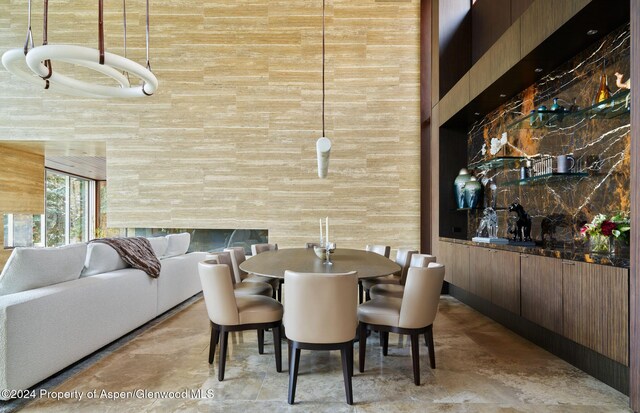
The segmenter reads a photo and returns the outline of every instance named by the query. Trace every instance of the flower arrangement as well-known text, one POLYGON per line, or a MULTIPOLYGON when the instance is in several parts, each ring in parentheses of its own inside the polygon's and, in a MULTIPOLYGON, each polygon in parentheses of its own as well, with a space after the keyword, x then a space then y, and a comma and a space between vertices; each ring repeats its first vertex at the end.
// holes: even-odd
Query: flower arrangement
POLYGON ((585 224, 581 229, 581 233, 586 236, 590 236, 601 235, 609 237, 613 236, 617 240, 628 242, 629 241, 630 221, 628 215, 621 213, 609 217, 603 214, 599 214, 594 217, 591 223, 585 224))

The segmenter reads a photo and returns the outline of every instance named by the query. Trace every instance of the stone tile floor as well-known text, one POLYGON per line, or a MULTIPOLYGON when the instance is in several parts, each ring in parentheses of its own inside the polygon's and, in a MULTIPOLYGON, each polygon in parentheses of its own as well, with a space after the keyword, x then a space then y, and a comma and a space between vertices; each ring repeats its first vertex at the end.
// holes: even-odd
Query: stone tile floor
POLYGON ((506 329, 449 296, 443 296, 434 329, 437 369, 430 370, 424 341, 420 350, 421 386, 413 386, 410 347, 404 336, 390 335, 389 355, 383 358, 376 333, 368 340, 366 373, 357 372, 357 343, 355 350, 355 374, 353 379, 354 407, 345 403, 339 352, 302 352, 295 406, 286 404, 288 381, 285 343, 283 349, 284 372, 276 373, 271 334, 266 334, 265 355, 258 355, 256 332, 235 333, 231 337, 224 382, 217 382, 217 362, 211 366, 207 363, 209 327, 203 300, 199 300, 142 333, 88 367, 76 373, 51 390, 83 392, 84 398, 37 399, 22 409, 28 412, 108 412, 135 411, 260 412, 283 411, 318 412, 595 412, 629 412, 627 397, 506 329), (137 389, 153 391, 213 390, 213 397, 147 398, 87 398, 87 394, 96 390, 99 397, 102 391, 123 392, 137 389))

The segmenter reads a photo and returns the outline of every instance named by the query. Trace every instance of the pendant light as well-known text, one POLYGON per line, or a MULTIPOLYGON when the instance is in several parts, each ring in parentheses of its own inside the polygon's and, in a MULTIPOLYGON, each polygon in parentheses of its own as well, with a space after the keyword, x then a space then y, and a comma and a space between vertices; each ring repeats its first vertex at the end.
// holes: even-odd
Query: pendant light
POLYGON ((322 15, 322 137, 319 138, 316 143, 317 160, 318 168, 318 178, 326 178, 328 172, 330 153, 332 145, 331 140, 326 137, 325 130, 325 0, 323 0, 322 15))
MULTIPOLYGON (((124 57, 105 51, 104 42, 103 0, 99 0, 98 7, 99 50, 75 45, 49 45, 47 40, 48 18, 48 0, 44 0, 43 39, 43 46, 33 47, 31 28, 31 0, 29 0, 29 10, 27 40, 22 55, 15 49, 10 50, 3 55, 2 63, 8 70, 22 79, 32 83, 44 84, 44 88, 58 91, 62 93, 79 96, 100 98, 111 97, 124 98, 149 96, 153 94, 159 85, 157 79, 150 69, 149 56, 149 0, 146 1, 146 67, 130 60, 124 57), (116 81, 117 86, 107 86, 78 80, 54 71, 51 64, 54 60, 61 61, 93 70, 101 73, 116 81), (131 86, 128 75, 134 75, 142 81, 141 85, 131 86), (25 70, 23 62, 40 78, 33 76, 25 70)), ((123 15, 125 43, 126 48, 126 0, 123 0, 123 15)))

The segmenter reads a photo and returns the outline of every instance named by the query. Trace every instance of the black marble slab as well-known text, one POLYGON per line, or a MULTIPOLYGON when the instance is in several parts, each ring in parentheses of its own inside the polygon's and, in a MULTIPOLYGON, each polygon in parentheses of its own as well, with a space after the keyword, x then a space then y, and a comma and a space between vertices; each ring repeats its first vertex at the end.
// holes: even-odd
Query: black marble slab
POLYGON ((567 260, 583 262, 625 268, 630 268, 630 260, 629 255, 606 255, 592 254, 585 245, 577 245, 572 243, 568 243, 564 245, 557 245, 552 248, 539 245, 532 247, 525 247, 506 244, 498 244, 480 243, 467 240, 440 237, 439 241, 478 247, 509 251, 525 254, 542 256, 567 260))

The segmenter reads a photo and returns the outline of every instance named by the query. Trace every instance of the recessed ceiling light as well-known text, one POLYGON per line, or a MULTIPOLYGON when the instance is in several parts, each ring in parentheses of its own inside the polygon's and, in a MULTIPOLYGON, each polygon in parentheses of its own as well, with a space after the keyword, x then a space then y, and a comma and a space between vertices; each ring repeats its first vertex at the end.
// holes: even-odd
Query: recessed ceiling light
POLYGON ((598 30, 596 29, 591 29, 587 31, 587 35, 591 36, 597 34, 598 32, 598 30))
POLYGON ((475 117, 476 116, 480 116, 480 113, 478 112, 474 112, 475 117))
POLYGON ((539 73, 543 72, 543 69, 539 67, 537 68, 535 68, 534 71, 535 73, 539 73))
POLYGON ((502 98, 506 98, 507 95, 505 94, 500 94, 499 97, 502 98))

